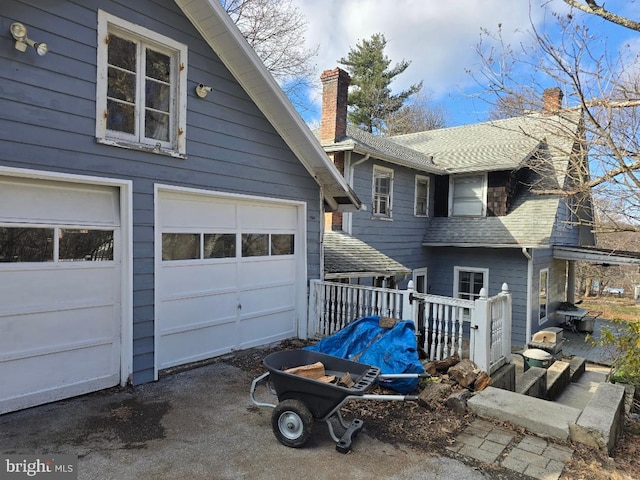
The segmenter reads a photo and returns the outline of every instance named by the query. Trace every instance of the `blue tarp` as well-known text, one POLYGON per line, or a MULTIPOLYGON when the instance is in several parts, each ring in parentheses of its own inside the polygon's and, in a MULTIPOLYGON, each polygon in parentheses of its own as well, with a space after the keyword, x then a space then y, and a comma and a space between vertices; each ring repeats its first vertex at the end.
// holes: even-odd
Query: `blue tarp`
MULTIPOLYGON (((379 327, 380 316, 368 316, 355 321, 333 335, 323 339, 316 344, 305 349, 327 354, 380 368, 382 374, 415 373, 424 373, 424 368, 420 362, 416 346, 415 324, 411 320, 397 322, 392 329, 379 327)), ((404 394, 412 392, 418 387, 419 378, 409 378, 392 380, 377 381, 381 385, 404 394)))

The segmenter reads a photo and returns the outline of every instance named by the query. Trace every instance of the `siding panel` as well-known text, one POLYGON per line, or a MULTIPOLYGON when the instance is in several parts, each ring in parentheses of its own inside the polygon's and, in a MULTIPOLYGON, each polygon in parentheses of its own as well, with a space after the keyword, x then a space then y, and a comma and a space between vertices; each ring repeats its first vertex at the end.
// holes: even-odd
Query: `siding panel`
POLYGON ((307 202, 308 276, 319 276, 319 249, 320 207, 318 186, 273 128, 172 1, 139 0, 135 2, 102 0, 47 2, 11 0, 4 2, 0 16, 0 25, 8 25, 16 18, 27 26, 31 37, 48 43, 50 50, 45 57, 37 57, 31 49, 25 53, 18 52, 8 40, 0 48, 0 165, 95 176, 133 180, 134 306, 133 384, 153 380, 153 260, 154 183, 303 201, 307 202), (187 156, 184 160, 98 144, 95 139, 96 32, 98 8, 188 45, 187 156), (211 85, 215 88, 205 100, 195 96, 194 89, 198 83, 211 85))

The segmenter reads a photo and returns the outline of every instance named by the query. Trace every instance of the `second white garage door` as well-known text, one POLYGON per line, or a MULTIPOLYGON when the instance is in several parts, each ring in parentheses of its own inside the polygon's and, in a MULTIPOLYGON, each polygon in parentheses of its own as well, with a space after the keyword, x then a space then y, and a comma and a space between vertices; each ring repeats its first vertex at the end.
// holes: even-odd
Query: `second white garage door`
POLYGON ((306 261, 304 230, 304 205, 233 197, 217 196, 205 193, 159 190, 157 203, 158 229, 156 235, 156 362, 157 370, 221 355, 230 351, 269 343, 297 335, 298 321, 304 318, 306 261))

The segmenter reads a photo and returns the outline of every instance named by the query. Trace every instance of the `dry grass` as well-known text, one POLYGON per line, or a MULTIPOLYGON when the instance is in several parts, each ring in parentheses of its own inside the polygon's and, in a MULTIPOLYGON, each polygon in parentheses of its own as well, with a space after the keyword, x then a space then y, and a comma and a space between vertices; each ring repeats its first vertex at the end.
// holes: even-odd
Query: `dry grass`
POLYGON ((617 319, 625 321, 637 321, 640 317, 640 305, 637 305, 633 299, 624 297, 591 297, 584 300, 580 306, 588 310, 599 311, 603 311, 601 318, 611 320, 617 319))

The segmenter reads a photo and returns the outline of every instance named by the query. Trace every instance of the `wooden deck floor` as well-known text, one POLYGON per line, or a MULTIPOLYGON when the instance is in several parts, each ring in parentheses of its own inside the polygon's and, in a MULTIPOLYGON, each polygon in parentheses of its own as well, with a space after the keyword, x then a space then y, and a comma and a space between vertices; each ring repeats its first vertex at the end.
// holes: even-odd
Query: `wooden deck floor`
MULTIPOLYGON (((564 330, 563 335, 566 340, 563 346, 562 353, 566 356, 578 356, 584 358, 590 362, 610 366, 615 353, 610 346, 605 348, 593 344, 593 341, 588 341, 586 334, 573 332, 564 330)), ((595 325, 595 329, 592 335, 593 339, 597 341, 600 337, 600 332, 603 327, 608 327, 615 331, 615 326, 610 322, 606 320, 596 320, 595 325)))

